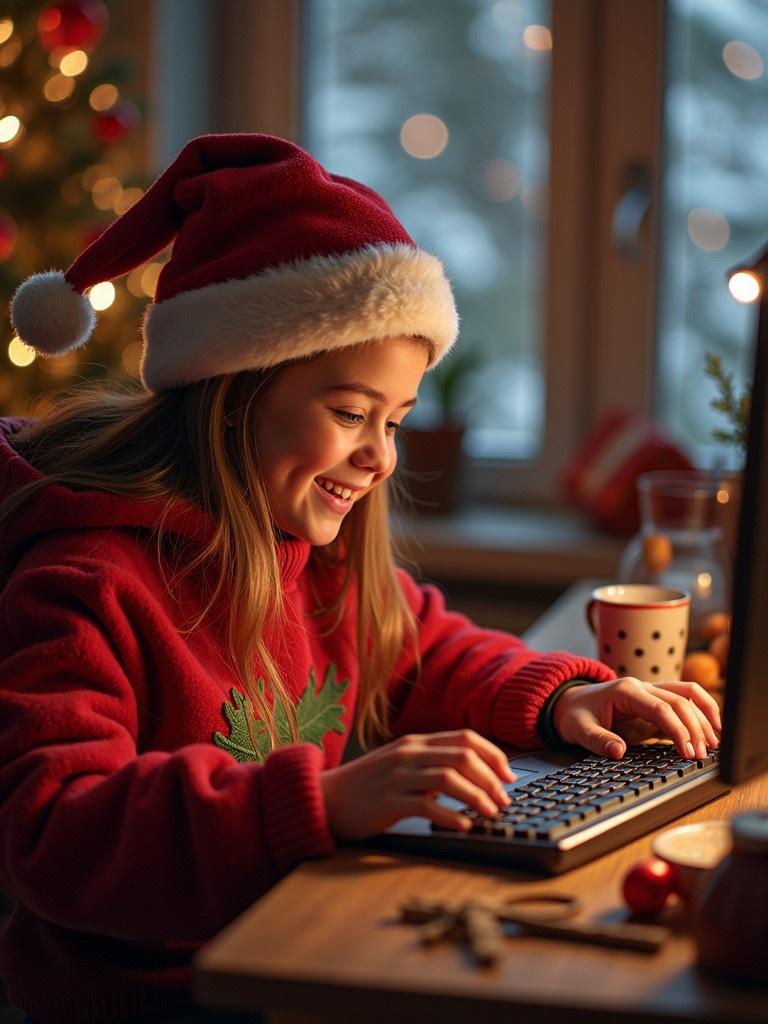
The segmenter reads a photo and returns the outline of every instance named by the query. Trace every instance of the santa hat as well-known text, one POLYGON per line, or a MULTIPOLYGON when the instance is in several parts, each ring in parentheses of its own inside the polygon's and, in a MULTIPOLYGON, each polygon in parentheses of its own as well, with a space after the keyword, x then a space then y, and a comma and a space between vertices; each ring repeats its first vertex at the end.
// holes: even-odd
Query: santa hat
POLYGON ((155 297, 144 315, 142 380, 154 392, 245 369, 256 369, 365 341, 405 335, 426 337, 434 345, 434 365, 455 342, 458 321, 451 289, 439 259, 416 246, 380 194, 356 181, 329 173, 305 151, 288 141, 261 134, 215 134, 193 139, 139 200, 90 244, 66 270, 34 274, 17 289, 11 304, 12 321, 20 337, 43 356, 57 356, 86 343, 96 323, 85 289, 130 272, 174 241, 172 255, 160 273, 155 297))

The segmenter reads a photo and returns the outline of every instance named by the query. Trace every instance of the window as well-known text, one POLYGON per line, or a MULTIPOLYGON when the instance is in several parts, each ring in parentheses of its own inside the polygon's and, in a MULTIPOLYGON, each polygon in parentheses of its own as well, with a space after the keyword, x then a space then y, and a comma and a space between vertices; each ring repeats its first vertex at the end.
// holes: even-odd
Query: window
MULTIPOLYGON (((451 0, 314 0, 306 6, 302 141, 329 168, 362 180, 383 193, 419 245, 441 255, 453 283, 462 320, 462 348, 477 355, 478 363, 461 392, 461 410, 470 428, 465 442, 471 455, 530 460, 541 448, 545 399, 541 324, 544 228, 547 201, 549 56, 551 48, 550 13, 548 0, 451 0)), ((430 414, 429 375, 413 422, 430 414)))
POLYGON ((726 369, 734 375, 739 392, 750 374, 756 307, 736 303, 725 286, 727 270, 764 248, 768 242, 768 82, 764 64, 768 53, 768 18, 763 0, 746 0, 724 4, 715 0, 670 0, 668 6, 664 202, 659 340, 658 414, 662 420, 696 452, 701 465, 714 465, 738 458, 738 453, 711 442, 711 429, 729 424, 710 407, 715 387, 701 372, 708 352, 721 356, 726 369))
MULTIPOLYGON (((332 170, 361 178, 383 192, 418 242, 443 256, 457 288, 464 346, 482 346, 485 359, 467 394, 471 495, 493 501, 558 501, 562 469, 578 442, 603 413, 618 406, 655 415, 706 464, 730 454, 708 444, 719 417, 708 407, 714 390, 704 373, 704 352, 718 352, 741 380, 750 371, 748 344, 754 309, 738 307, 725 290, 724 270, 768 241, 765 117, 768 23, 763 0, 642 0, 257 0, 227 4, 196 0, 198 36, 210 41, 208 79, 218 92, 207 120, 193 130, 269 130, 304 143, 332 170)), ((184 44, 170 26, 156 48, 160 66, 184 44)), ((172 134, 178 118, 169 115, 156 131, 160 139, 172 134)), ((187 3, 162 0, 183 21, 187 3)), ((180 102, 186 86, 173 82, 180 102)))

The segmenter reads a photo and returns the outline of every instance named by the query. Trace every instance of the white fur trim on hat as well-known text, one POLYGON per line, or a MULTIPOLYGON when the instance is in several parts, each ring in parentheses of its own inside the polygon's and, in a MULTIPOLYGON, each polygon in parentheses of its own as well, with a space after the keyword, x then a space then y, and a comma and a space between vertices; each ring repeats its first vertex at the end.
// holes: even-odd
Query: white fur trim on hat
POLYGON ((32 275, 22 283, 14 294, 11 305, 11 316, 14 327, 21 339, 43 356, 59 356, 82 345, 89 339, 96 322, 96 316, 89 300, 73 288, 61 271, 48 271, 32 275))
POLYGON ((403 335, 424 336, 435 346, 433 365, 452 347, 458 332, 458 319, 451 289, 439 258, 405 244, 370 246, 342 255, 318 256, 271 268, 247 278, 222 282, 179 294, 149 307, 144 322, 145 350, 141 376, 148 389, 154 392, 245 369, 258 369, 371 340, 403 335))

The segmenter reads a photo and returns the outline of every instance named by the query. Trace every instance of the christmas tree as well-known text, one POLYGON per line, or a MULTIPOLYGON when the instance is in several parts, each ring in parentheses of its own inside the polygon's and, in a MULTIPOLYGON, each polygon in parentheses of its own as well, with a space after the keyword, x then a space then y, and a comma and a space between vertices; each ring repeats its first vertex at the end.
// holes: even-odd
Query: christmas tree
POLYGON ((136 332, 140 311, 153 291, 160 265, 157 261, 139 268, 123 282, 97 284, 88 294, 94 308, 101 311, 92 343, 59 359, 40 359, 14 335, 6 311, 14 290, 29 274, 48 269, 66 269, 76 255, 114 218, 139 198, 147 182, 133 143, 141 126, 141 110, 128 92, 136 71, 130 60, 108 58, 102 44, 109 30, 110 12, 119 0, 59 0, 53 3, 35 3, 28 0, 5 0, 0 7, 0 296, 4 313, 0 342, 0 413, 21 415, 29 411, 34 399, 87 377, 137 377, 140 347, 136 332))

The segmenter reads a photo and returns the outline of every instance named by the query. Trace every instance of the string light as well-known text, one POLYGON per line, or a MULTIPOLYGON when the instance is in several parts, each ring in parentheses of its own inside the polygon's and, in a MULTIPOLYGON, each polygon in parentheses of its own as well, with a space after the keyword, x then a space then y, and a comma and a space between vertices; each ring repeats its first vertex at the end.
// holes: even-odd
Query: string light
POLYGON ((72 94, 75 88, 75 83, 72 78, 67 77, 59 73, 54 73, 46 82, 43 91, 45 98, 51 103, 61 102, 69 98, 72 94))
POLYGON ((524 45, 530 50, 537 52, 547 52, 552 50, 552 35, 550 29, 545 26, 536 24, 532 24, 525 27, 522 34, 524 45))
POLYGON ((102 311, 110 307, 115 300, 116 292, 114 284, 109 281, 104 281, 96 284, 86 291, 86 295, 93 308, 98 311, 102 311))
POLYGON ((13 38, 0 48, 0 67, 5 68, 13 64, 20 54, 22 47, 21 39, 13 38))
POLYGON ((89 95, 89 106, 95 111, 102 112, 111 108, 117 101, 119 97, 119 93, 117 89, 113 84, 104 83, 95 87, 89 95))
POLYGON ((141 279, 141 287, 144 294, 153 299, 156 289, 158 279, 164 264, 156 263, 148 263, 142 272, 141 279))
POLYGON ((20 119, 14 115, 6 115, 0 119, 0 147, 13 145, 20 137, 22 126, 20 119))
POLYGON ((120 215, 125 212, 140 199, 143 194, 143 189, 136 187, 124 189, 121 194, 117 197, 113 203, 113 209, 116 214, 120 215))
POLYGON ((14 29, 14 22, 9 18, 0 19, 0 44, 6 43, 13 33, 14 29))
POLYGON ((690 211, 687 220, 688 233, 691 240, 699 249, 709 252, 720 251, 727 243, 730 236, 730 227, 726 218, 719 210, 703 208, 697 208, 690 211))
POLYGON ((115 176, 110 176, 101 178, 94 183, 91 190, 92 194, 92 202, 98 209, 105 210, 112 209, 115 203, 121 195, 123 190, 120 182, 115 176))
POLYGON ((735 271, 729 276, 728 283, 728 287, 731 294, 737 301, 744 303, 750 303, 756 301, 760 295, 762 290, 762 285, 760 279, 753 271, 744 269, 735 271))
POLYGON ((20 367, 25 367, 31 364, 36 358, 36 353, 34 349, 24 343, 18 335, 14 335, 9 343, 7 351, 9 361, 15 366, 20 367))
POLYGON ((722 57, 723 61, 730 72, 736 76, 745 80, 756 80, 764 74, 764 61, 756 49, 747 43, 740 41, 730 41, 723 46, 722 57))
POLYGON ((84 50, 73 50, 66 53, 61 59, 59 65, 59 69, 62 74, 68 77, 75 77, 80 74, 87 68, 88 62, 88 57, 84 50))
POLYGON ((402 126, 400 134, 400 139, 403 149, 411 156, 417 159, 431 159, 437 157, 447 146, 449 135, 447 127, 439 117, 431 114, 417 114, 407 119, 402 126))

